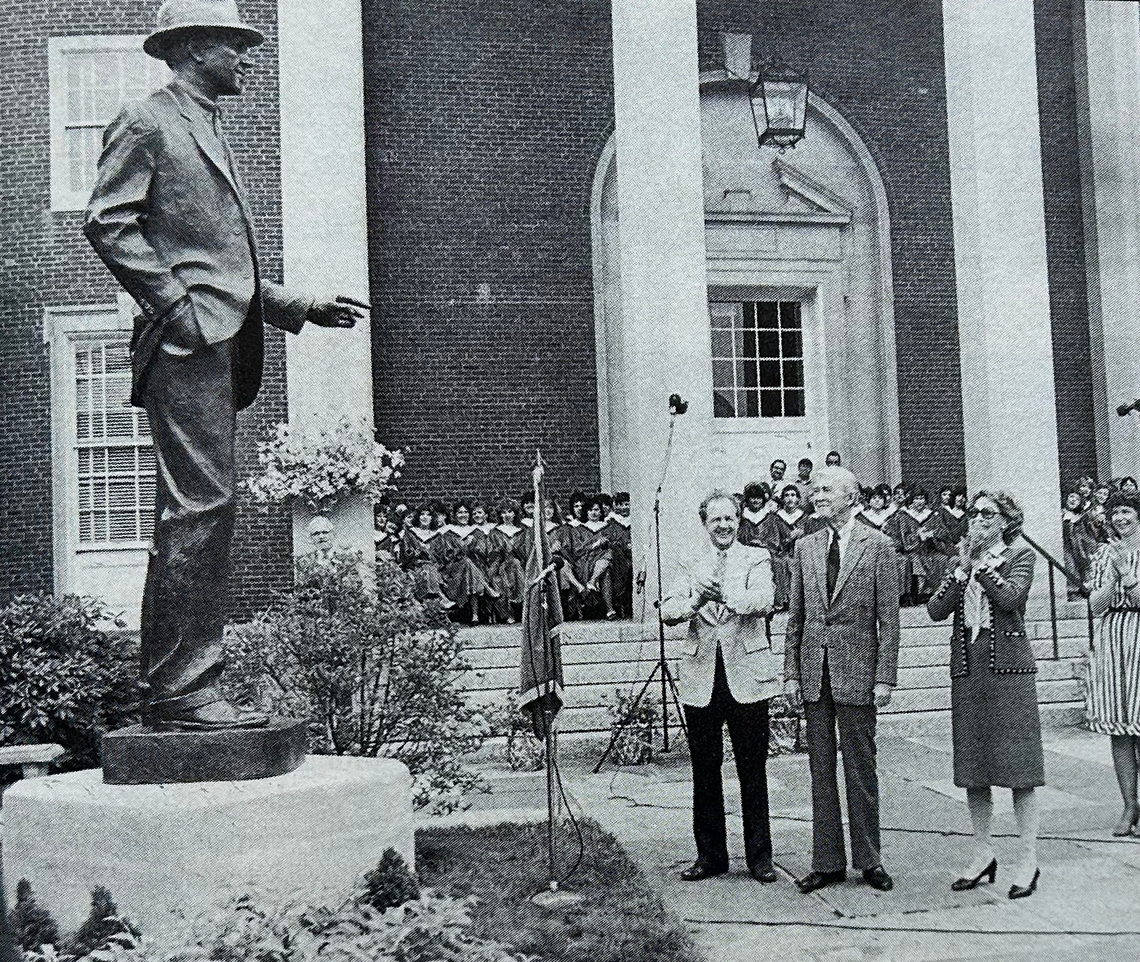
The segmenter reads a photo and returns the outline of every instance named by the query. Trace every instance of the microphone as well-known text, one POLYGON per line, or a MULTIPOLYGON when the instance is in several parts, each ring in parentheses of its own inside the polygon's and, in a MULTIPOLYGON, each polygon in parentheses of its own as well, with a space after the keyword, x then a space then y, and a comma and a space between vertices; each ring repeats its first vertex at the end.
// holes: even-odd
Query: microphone
POLYGON ((1140 398, 1138 398, 1129 403, 1120 405, 1116 408, 1116 412, 1119 416, 1123 417, 1134 411, 1140 411, 1140 398))
MULTIPOLYGON (((684 415, 688 408, 688 402, 683 399, 679 394, 675 393, 670 395, 668 403, 669 405, 669 411, 671 416, 677 416, 684 415)), ((1140 408, 1140 398, 1135 404, 1140 408)))

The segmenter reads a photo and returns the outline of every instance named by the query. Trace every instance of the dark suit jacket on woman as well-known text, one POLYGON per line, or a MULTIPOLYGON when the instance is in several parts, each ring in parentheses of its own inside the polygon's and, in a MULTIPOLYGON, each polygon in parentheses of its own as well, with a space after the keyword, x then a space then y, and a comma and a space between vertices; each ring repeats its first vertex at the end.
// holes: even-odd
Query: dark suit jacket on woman
MULTIPOLYGON (((1022 539, 1015 539, 1005 550, 1001 563, 991 573, 982 567, 973 575, 982 586, 989 603, 989 623, 981 627, 990 629, 989 654, 989 667, 996 674, 1030 674, 1036 672, 1035 657, 1024 624, 1026 602, 1032 581, 1036 554, 1022 539)), ((962 677, 970 673, 966 632, 965 583, 957 581, 953 569, 927 603, 928 613, 933 620, 941 621, 953 614, 953 626, 951 660, 951 677, 962 677)))

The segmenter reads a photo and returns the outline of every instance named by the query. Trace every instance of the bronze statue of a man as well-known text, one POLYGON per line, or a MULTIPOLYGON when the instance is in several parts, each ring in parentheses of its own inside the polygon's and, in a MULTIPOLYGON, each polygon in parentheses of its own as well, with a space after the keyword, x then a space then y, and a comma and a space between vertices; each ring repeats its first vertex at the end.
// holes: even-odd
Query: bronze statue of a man
POLYGON ((264 726, 267 718, 228 703, 221 692, 222 636, 235 514, 235 413, 254 401, 262 376, 264 322, 297 334, 306 321, 325 327, 350 328, 371 309, 366 302, 345 296, 326 302, 290 291, 262 277, 247 196, 221 125, 218 97, 241 94, 251 65, 250 50, 263 42, 263 34, 242 21, 235 0, 166 0, 158 10, 156 28, 143 44, 147 54, 166 61, 175 75, 171 83, 142 102, 128 104, 108 128, 84 227, 85 236, 140 309, 132 341, 132 402, 147 410, 157 462, 156 525, 141 608, 142 673, 149 692, 143 721, 155 728, 197 730, 264 726))

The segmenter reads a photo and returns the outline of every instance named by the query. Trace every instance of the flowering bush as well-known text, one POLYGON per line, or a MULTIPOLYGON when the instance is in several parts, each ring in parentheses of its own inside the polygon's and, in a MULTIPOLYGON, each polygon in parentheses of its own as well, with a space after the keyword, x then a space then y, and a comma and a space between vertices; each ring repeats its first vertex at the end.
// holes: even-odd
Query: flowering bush
POLYGON ((90 767, 98 765, 101 733, 134 722, 140 707, 137 643, 105 627, 111 623, 111 613, 101 602, 87 597, 29 594, 15 597, 0 610, 0 744, 57 743, 69 751, 68 767, 90 767))
POLYGON ((504 737, 503 758, 513 771, 537 771, 545 766, 545 742, 533 735, 533 724, 529 715, 522 711, 518 692, 513 688, 504 693, 502 702, 489 707, 486 712, 492 735, 504 737))
POLYGON ((412 577, 388 560, 377 561, 373 587, 363 584, 359 555, 336 551, 326 555, 311 554, 297 559, 293 589, 251 622, 227 628, 227 648, 231 668, 225 679, 232 697, 251 702, 274 714, 310 719, 310 743, 318 753, 392 757, 406 763, 414 778, 413 803, 444 812, 467 806, 466 793, 484 787, 479 775, 463 766, 463 756, 478 749, 488 733, 488 722, 467 700, 458 679, 469 667, 462 657, 456 631, 437 606, 426 607, 414 598, 412 577))
POLYGON ((402 452, 390 450, 376 440, 374 434, 363 420, 353 422, 343 416, 332 428, 320 429, 314 437, 296 430, 286 423, 278 423, 270 439, 259 443, 258 450, 262 473, 244 482, 255 502, 263 507, 300 501, 314 512, 328 510, 346 493, 357 492, 374 501, 394 487, 393 483, 404 463, 402 452))

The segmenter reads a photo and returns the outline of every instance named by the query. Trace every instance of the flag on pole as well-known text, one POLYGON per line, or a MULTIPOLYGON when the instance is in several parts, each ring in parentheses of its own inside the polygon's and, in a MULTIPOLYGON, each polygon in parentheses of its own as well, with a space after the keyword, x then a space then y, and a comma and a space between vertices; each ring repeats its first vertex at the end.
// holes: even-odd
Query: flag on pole
POLYGON ((523 637, 521 654, 520 701, 523 710, 531 713, 535 734, 541 738, 545 738, 547 720, 553 721, 563 702, 563 674, 560 647, 560 636, 563 617, 560 597, 558 573, 551 551, 545 520, 544 464, 538 452, 534 472, 535 515, 525 573, 525 588, 522 619, 523 637))

